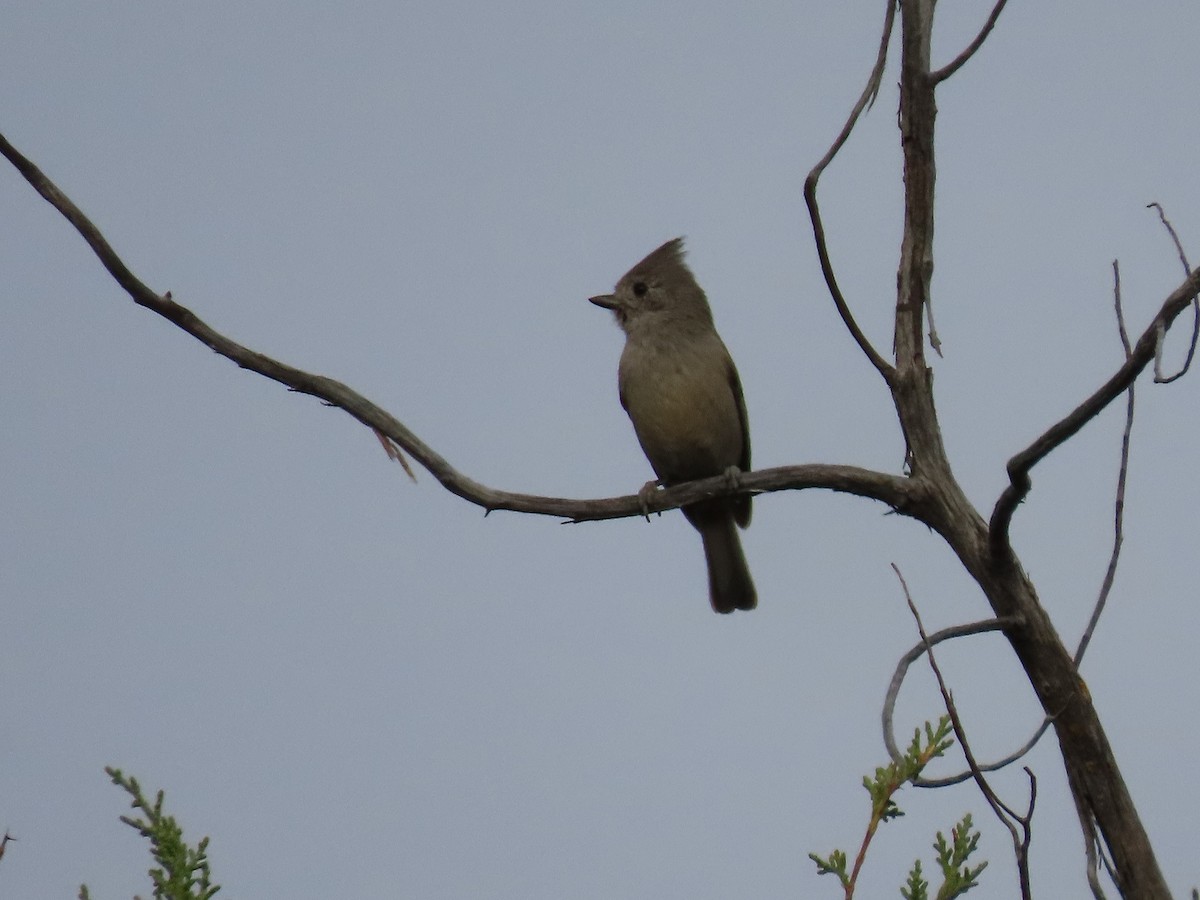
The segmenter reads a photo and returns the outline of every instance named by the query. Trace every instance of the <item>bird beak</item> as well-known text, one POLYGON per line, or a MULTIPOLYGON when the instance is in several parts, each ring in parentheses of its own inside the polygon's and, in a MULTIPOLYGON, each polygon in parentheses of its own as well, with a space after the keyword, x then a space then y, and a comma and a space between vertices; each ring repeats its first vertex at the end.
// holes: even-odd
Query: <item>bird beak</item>
POLYGON ((589 302, 603 308, 611 310, 616 310, 618 305, 614 295, 601 295, 589 297, 589 302))

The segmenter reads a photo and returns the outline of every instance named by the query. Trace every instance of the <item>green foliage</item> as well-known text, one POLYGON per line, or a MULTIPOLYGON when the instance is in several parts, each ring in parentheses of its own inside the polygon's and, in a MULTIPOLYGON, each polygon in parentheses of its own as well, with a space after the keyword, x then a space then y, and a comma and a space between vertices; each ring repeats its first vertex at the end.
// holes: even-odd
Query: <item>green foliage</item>
POLYGON ((834 849, 828 858, 824 859, 812 852, 808 856, 817 864, 818 874, 833 874, 837 876, 845 889, 850 886, 850 877, 846 870, 847 858, 845 852, 834 849))
POLYGON ((928 900, 928 882, 923 879, 920 859, 914 861, 913 867, 910 871, 905 885, 901 887, 900 892, 903 900, 928 900))
MULTIPOLYGON (((136 778, 125 776, 118 768, 106 767, 106 771, 113 783, 126 791, 132 799, 131 807, 142 812, 144 819, 121 815, 120 820, 136 830, 150 842, 151 853, 158 866, 149 870, 156 900, 210 900, 220 889, 219 885, 211 884, 209 864, 206 853, 209 838, 203 838, 195 848, 189 847, 183 839, 182 830, 173 817, 162 813, 164 794, 160 789, 152 806, 146 798, 136 778)), ((78 900, 91 900, 86 885, 81 885, 78 900)))
MULTIPOLYGON (((987 860, 972 868, 965 865, 969 855, 976 850, 980 836, 978 832, 971 833, 972 817, 968 812, 952 830, 950 843, 939 831, 933 845, 942 874, 943 882, 936 895, 936 900, 953 900, 978 884, 978 876, 987 867, 987 860)), ((929 900, 929 883, 923 879, 920 860, 916 860, 900 893, 904 900, 929 900)))
POLYGON ((980 837, 978 832, 971 833, 972 817, 968 812, 963 818, 951 831, 951 840, 949 844, 942 833, 938 832, 933 846, 937 854, 937 859, 943 874, 943 884, 937 895, 937 900, 950 900, 964 894, 978 883, 977 878, 987 865, 987 860, 972 868, 965 865, 969 856, 976 850, 980 837))
MULTIPOLYGON (((914 729, 913 738, 902 758, 875 770, 874 777, 865 776, 862 782, 871 799, 871 812, 865 834, 852 869, 848 869, 848 856, 844 850, 835 849, 826 858, 810 852, 809 857, 817 866, 818 873, 835 875, 841 883, 846 900, 853 897, 857 878, 878 825, 904 815, 894 798, 901 787, 917 778, 932 759, 942 756, 953 744, 951 721, 948 716, 942 716, 936 726, 926 721, 923 729, 914 729)), ((936 900, 952 900, 976 885, 978 876, 987 865, 986 861, 972 869, 964 863, 977 846, 980 834, 971 832, 971 818, 969 814, 952 831, 949 843, 939 831, 934 847, 943 876, 943 884, 936 896, 936 900)), ((928 900, 928 884, 923 878, 919 859, 914 865, 900 891, 905 900, 928 900)))

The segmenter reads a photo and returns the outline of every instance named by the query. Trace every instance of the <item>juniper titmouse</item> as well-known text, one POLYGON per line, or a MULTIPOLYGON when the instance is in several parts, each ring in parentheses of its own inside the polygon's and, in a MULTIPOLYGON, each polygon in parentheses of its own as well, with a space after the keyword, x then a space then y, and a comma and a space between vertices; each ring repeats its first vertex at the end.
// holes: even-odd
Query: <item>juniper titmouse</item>
MULTIPOLYGON (((739 378, 731 357, 715 329, 707 298, 684 262, 682 237, 660 246, 620 279, 613 294, 589 298, 593 304, 612 310, 627 339, 619 364, 619 393, 646 456, 663 486, 750 468, 750 445, 746 410, 739 378)), ((710 499, 683 507, 682 512, 701 535, 706 554, 711 604, 716 613, 729 613, 736 609, 755 609, 756 592, 742 552, 735 524, 746 527, 751 517, 750 495, 710 499)))

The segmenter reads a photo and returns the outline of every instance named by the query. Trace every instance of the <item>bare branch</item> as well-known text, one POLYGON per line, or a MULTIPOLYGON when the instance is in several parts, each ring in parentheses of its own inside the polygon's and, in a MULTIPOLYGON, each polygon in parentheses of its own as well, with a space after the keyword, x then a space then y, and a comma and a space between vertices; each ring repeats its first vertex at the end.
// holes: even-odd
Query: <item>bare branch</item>
MULTIPOLYGON (((1036 746, 1053 722, 1053 718, 1046 716, 1035 732, 1022 746, 1005 757, 992 763, 978 765, 979 770, 986 773, 1001 770, 1018 761, 1026 755, 1036 746)), ((911 782, 917 787, 935 789, 961 783, 971 778, 973 773, 968 769, 954 775, 935 779, 920 778, 911 782)))
POLYGON ((941 340, 937 331, 934 316, 933 301, 931 296, 926 301, 926 317, 928 321, 928 338, 931 348, 936 352, 939 357, 943 357, 941 340))
POLYGON ((805 180, 804 197, 809 213, 822 272, 833 301, 844 323, 861 350, 881 375, 890 383, 892 368, 875 349, 858 325, 839 287, 830 258, 824 229, 816 197, 817 184, 821 175, 845 143, 863 111, 871 106, 878 93, 886 63, 887 49, 894 27, 896 0, 886 0, 887 8, 882 36, 876 62, 867 84, 851 112, 842 130, 825 155, 809 173, 805 180))
POLYGON ((1160 330, 1165 332, 1200 291, 1200 268, 1190 274, 1164 301, 1159 311, 1139 338, 1123 365, 1099 388, 1069 414, 1049 428, 1029 446, 1011 458, 1007 465, 1010 483, 996 503, 989 525, 989 544, 994 559, 999 560, 1010 558, 1012 552, 1008 542, 1008 533, 1014 511, 1031 489, 1030 470, 1051 452, 1070 438, 1128 388, 1154 357, 1160 330))
POLYGON ((939 83, 947 79, 957 72, 981 47, 995 25, 1001 12, 1006 4, 1007 0, 998 0, 982 29, 971 43, 953 61, 942 68, 932 73, 930 77, 935 84, 939 83))
MULTIPOLYGON (((1113 259, 1114 285, 1114 312, 1118 329, 1118 335, 1127 360, 1129 359, 1132 353, 1132 349, 1124 315, 1121 293, 1121 287, 1119 267, 1119 260, 1113 259)), ((1188 270, 1184 270, 1186 275, 1188 270)))
MULTIPOLYGON (((1165 330, 1160 331, 1155 355, 1154 378, 1156 383, 1169 383, 1181 377, 1189 370, 1200 338, 1200 299, 1194 298, 1192 302, 1193 308, 1193 330, 1185 361, 1178 372, 1170 376, 1163 376, 1162 371, 1162 356, 1165 330)), ((1192 270, 1176 231, 1166 217, 1162 205, 1155 202, 1147 205, 1157 210, 1160 220, 1173 240, 1186 276, 1192 270)))
POLYGON ((1071 792, 1084 839, 1086 863, 1086 878, 1093 896, 1097 900, 1106 900, 1106 896, 1100 884, 1099 877, 1100 861, 1104 854, 1095 818, 1084 802, 1082 791, 1073 788, 1071 792))
POLYGON ((397 448, 405 450, 449 491, 487 511, 504 510, 553 516, 576 522, 628 517, 668 510, 699 499, 732 492, 759 492, 819 488, 854 494, 884 502, 901 513, 910 514, 924 503, 928 488, 920 481, 855 467, 817 464, 783 467, 742 474, 735 489, 723 475, 658 491, 645 506, 636 494, 600 500, 578 500, 523 494, 489 488, 461 473, 390 414, 340 382, 327 377, 302 371, 249 349, 215 331, 192 312, 171 299, 170 293, 159 296, 133 275, 92 222, 42 172, 0 135, 0 152, 9 159, 42 196, 72 223, 115 279, 138 304, 156 312, 242 368, 253 371, 301 393, 307 394, 345 411, 375 432, 392 458, 402 461, 397 448))
POLYGON ((1014 811, 998 797, 984 776, 973 754, 951 693, 936 661, 932 645, 926 633, 918 610, 903 575, 894 562, 892 567, 900 582, 909 608, 915 620, 931 668, 935 676, 956 736, 973 778, 998 820, 1009 830, 1013 843, 1018 868, 1022 900, 1032 900, 1028 867, 1028 849, 1031 838, 1030 822, 1036 797, 1036 781, 1027 768, 1031 778, 1031 795, 1028 812, 1024 817, 1014 811), (1017 824, 1022 826, 1023 833, 1018 835, 1017 824))
MULTIPOLYGON (((894 713, 899 693, 911 664, 926 653, 926 641, 921 641, 900 658, 885 696, 881 718, 884 744, 892 760, 903 758, 895 736, 894 713)), ((927 637, 929 646, 935 646, 947 640, 1004 629, 1020 623, 1014 618, 985 620, 973 623, 945 628, 927 637)), ((1046 717, 1030 739, 1017 750, 1000 760, 977 766, 981 772, 998 771, 1021 759, 1036 745, 1052 723, 1052 718, 1046 717)), ((921 776, 911 781, 915 787, 928 788, 946 787, 966 781, 973 776, 969 769, 956 774, 933 779, 921 776)))
POLYGON ((1030 780, 1030 795, 1027 809, 1025 815, 1016 817, 1022 828, 1023 836, 1017 855, 1019 878, 1023 898, 1031 898, 1032 894, 1029 867, 1029 853, 1032 837, 1032 820, 1036 805, 1037 795, 1037 778, 1029 766, 1022 767, 1030 780))
POLYGON ((1009 541, 1009 526, 1016 507, 1030 489, 1029 469, 1125 390, 1153 357, 1157 332, 1167 326, 1200 289, 1200 271, 1190 276, 1161 312, 1119 371, 1078 409, 1008 463, 1010 485, 997 501, 990 524, 980 516, 954 477, 940 429, 927 359, 923 324, 932 284, 936 170, 935 157, 937 105, 930 56, 936 0, 904 0, 900 8, 900 137, 904 163, 904 226, 897 280, 894 340, 894 375, 889 383, 905 439, 912 473, 928 481, 936 494, 927 522, 944 537, 986 595, 997 617, 1019 619, 1003 632, 1024 669, 1045 713, 1051 718, 1073 789, 1091 811, 1116 864, 1117 882, 1126 897, 1169 897, 1169 892, 1090 695, 1009 541))
MULTIPOLYGON (((1135 384, 1131 383, 1127 391, 1127 402, 1126 419, 1122 438, 1120 460, 1114 506, 1114 540, 1110 557, 1097 601, 1074 656, 1074 664, 1078 669, 1103 611, 1112 588, 1123 542, 1123 518, 1131 436, 1134 419, 1135 403, 1135 384)), ((1131 353, 1131 346, 1125 323, 1121 295, 1119 264, 1115 259, 1113 263, 1114 287, 1114 303, 1119 335, 1127 360, 1131 353)))
POLYGON ((883 706, 882 721, 884 743, 892 760, 899 760, 903 757, 895 737, 894 726, 894 711, 899 693, 911 664, 925 654, 929 646, 934 646, 950 639, 1001 630, 1011 625, 1016 624, 1015 620, 1007 621, 995 618, 977 622, 945 628, 924 639, 903 655, 898 663, 888 688, 883 706))
POLYGON ((1170 221, 1166 218, 1164 209, 1160 203, 1156 202, 1147 203, 1147 208, 1151 208, 1156 210, 1162 223, 1167 230, 1175 246, 1185 273, 1185 275, 1191 272, 1191 268, 1180 240, 1170 221))
POLYGON ((867 84, 851 112, 841 131, 825 155, 812 169, 806 179, 806 187, 811 182, 814 187, 817 181, 845 143, 863 111, 869 108, 873 104, 881 85, 883 73, 886 65, 887 50, 894 27, 896 3, 892 0, 886 0, 887 6, 883 31, 875 64, 869 77, 867 84))
MULTIPOLYGON (((1123 541, 1123 518, 1131 433, 1134 420, 1135 400, 1135 385, 1131 383, 1127 392, 1126 422, 1123 431, 1117 487, 1114 502, 1114 540, 1111 554, 1097 601, 1073 658, 1074 666, 1078 669, 1104 609, 1113 584, 1123 541)), ((1095 817, 1083 802, 1081 792, 1073 790, 1072 794, 1084 838, 1086 861, 1086 877, 1094 898, 1104 900, 1106 896, 1099 882, 1099 868, 1102 860, 1114 881, 1113 868, 1105 855, 1099 836, 1095 817)), ((1119 265, 1118 260, 1113 260, 1114 304, 1119 336, 1127 359, 1132 351, 1123 311, 1119 265)))
POLYGON ((948 466, 941 440, 934 430, 922 431, 922 426, 936 422, 924 349, 923 323, 931 293, 934 258, 936 164, 935 159, 936 102, 934 85, 930 79, 930 60, 935 0, 914 0, 901 5, 900 82, 898 122, 903 162, 904 211, 894 315, 893 352, 898 379, 907 380, 909 391, 892 391, 915 471, 945 470, 948 466))
POLYGON ((3 857, 9 842, 18 840, 15 837, 11 836, 6 828, 2 838, 0 838, 0 858, 3 857))

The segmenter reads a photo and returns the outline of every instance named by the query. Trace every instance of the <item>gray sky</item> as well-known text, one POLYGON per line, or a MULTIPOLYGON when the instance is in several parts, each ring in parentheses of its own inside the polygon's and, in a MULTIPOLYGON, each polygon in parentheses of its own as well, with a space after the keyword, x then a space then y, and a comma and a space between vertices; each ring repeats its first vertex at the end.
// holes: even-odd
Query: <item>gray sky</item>
MULTIPOLYGON (((901 566, 931 628, 986 617, 984 600, 935 535, 864 500, 809 492, 761 497, 744 543, 761 595, 756 613, 717 618, 708 608, 700 543, 679 515, 578 526, 516 514, 483 515, 422 473, 414 486, 349 417, 240 370, 126 299, 76 235, 9 167, 0 167, 0 420, 0 823, 19 838, 0 864, 4 897, 71 897, 84 880, 98 899, 147 893, 145 844, 115 819, 127 806, 101 769, 115 763, 160 788, 192 840, 208 833, 215 876, 230 897, 599 898, 835 897, 806 854, 857 846, 868 810, 860 777, 885 761, 877 715, 894 664, 917 636, 889 563, 901 566)), ((586 303, 661 241, 682 234, 745 384, 757 466, 842 461, 898 472, 904 449, 884 387, 843 330, 821 281, 800 194, 804 176, 838 131, 873 61, 884 5, 846 0, 829 4, 437 3, 5 4, 0 42, 0 129, 82 206, 139 275, 236 339, 297 366, 339 378, 386 407, 467 474, 495 487, 584 498, 632 493, 649 475, 614 387, 622 337, 608 316, 586 303)), ((959 480, 985 512, 1004 484, 1004 462, 1105 378, 1121 361, 1111 306, 1111 259, 1121 258, 1129 323, 1139 330, 1183 273, 1148 201, 1162 201, 1194 258, 1200 236, 1195 3, 1095 1, 1084 16, 1073 4, 1011 4, 986 48, 940 92, 936 315, 947 358, 935 362, 938 407, 959 480)), ((1138 393, 1124 563, 1083 671, 1172 887, 1181 897, 1196 882, 1197 724, 1196 381, 1138 393)), ((1089 613, 1108 558, 1121 411, 1115 407, 1042 465, 1013 529, 1018 549, 1055 621, 1073 643, 1089 613)), ((822 182, 831 250, 864 330, 887 349, 901 224, 894 57, 878 103, 822 182)), ((1013 896, 1012 849, 973 787, 900 794, 907 818, 880 831, 860 896, 893 896, 916 856, 931 870, 933 833, 973 810, 990 866, 974 898, 1013 896)), ((980 756, 1003 756, 1037 724, 1040 713, 1002 639, 980 636, 940 652, 980 756)), ((1033 868, 1038 896, 1084 897, 1082 845, 1052 739, 1028 758, 1040 781, 1033 868)), ((942 3, 936 57, 947 61, 978 29, 988 3, 942 3)), ((941 710, 924 666, 917 666, 897 711, 905 732, 941 710)), ((995 779, 1010 803, 1026 802, 1023 774, 995 779)))

